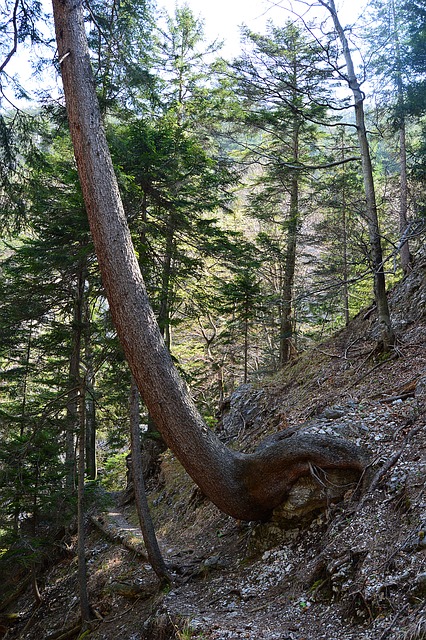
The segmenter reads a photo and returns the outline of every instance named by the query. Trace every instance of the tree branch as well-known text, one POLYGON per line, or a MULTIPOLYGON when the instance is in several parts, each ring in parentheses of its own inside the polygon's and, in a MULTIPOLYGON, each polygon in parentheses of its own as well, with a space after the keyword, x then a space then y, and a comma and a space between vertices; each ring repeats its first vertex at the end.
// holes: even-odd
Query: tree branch
POLYGON ((13 45, 2 64, 0 66, 0 73, 2 72, 9 62, 17 50, 18 40, 17 14, 20 0, 15 0, 15 3, 12 16, 13 34, 13 45))
POLYGON ((322 169, 336 166, 344 164, 349 162, 356 161, 361 161, 361 157, 355 156, 353 157, 349 157, 344 159, 338 160, 328 163, 316 165, 308 165, 300 163, 296 165, 289 163, 284 162, 280 164, 290 169, 299 170, 311 170, 322 169))

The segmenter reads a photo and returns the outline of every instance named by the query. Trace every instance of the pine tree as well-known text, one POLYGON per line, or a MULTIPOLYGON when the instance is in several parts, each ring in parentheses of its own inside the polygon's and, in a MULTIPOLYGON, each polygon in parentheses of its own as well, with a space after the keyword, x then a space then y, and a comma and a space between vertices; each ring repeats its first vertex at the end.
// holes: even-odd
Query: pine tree
POLYGON ((328 10, 332 19, 335 31, 342 47, 342 52, 346 67, 346 74, 339 71, 339 75, 346 81, 353 95, 356 127, 360 152, 366 202, 366 208, 365 213, 368 226, 372 268, 374 279, 374 291, 381 337, 381 345, 384 351, 388 351, 394 343, 395 337, 391 321, 387 297, 382 247, 377 208, 372 162, 365 120, 364 101, 365 97, 357 77, 348 40, 340 22, 335 5, 334 0, 320 0, 320 4, 328 10))
POLYGON ((252 140, 245 137, 240 141, 246 148, 244 153, 247 162, 256 162, 261 168, 255 181, 254 195, 249 199, 252 214, 258 218, 278 225, 286 239, 282 245, 278 307, 279 324, 278 335, 279 362, 282 367, 290 360, 294 351, 293 292, 299 233, 303 217, 302 193, 309 181, 309 174, 319 157, 319 130, 315 122, 326 118, 325 98, 327 73, 318 68, 318 48, 293 23, 288 22, 284 28, 270 26, 266 35, 255 34, 247 30, 243 31, 247 50, 243 57, 232 64, 236 93, 240 98, 239 111, 236 107, 233 112, 252 132, 252 140))
POLYGON ((295 478, 308 474, 312 464, 325 468, 353 469, 356 473, 362 471, 363 463, 357 448, 343 440, 332 440, 325 436, 295 435, 251 454, 241 454, 227 448, 207 429, 195 407, 189 392, 178 375, 163 341, 147 298, 145 286, 134 251, 115 177, 94 87, 86 36, 81 17, 81 5, 72 5, 66 0, 54 0, 53 5, 59 57, 72 50, 75 54, 66 57, 61 69, 66 99, 69 124, 79 171, 79 175, 99 264, 112 316, 131 370, 146 404, 165 440, 202 490, 217 506, 233 516, 250 520, 269 517, 273 509, 282 502, 295 478))

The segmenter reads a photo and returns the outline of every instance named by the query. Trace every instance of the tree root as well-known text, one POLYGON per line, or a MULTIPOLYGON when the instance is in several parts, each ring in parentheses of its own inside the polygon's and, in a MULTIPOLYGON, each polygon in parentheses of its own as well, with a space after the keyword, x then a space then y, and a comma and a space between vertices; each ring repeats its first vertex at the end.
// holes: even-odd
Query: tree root
POLYGON ((295 432, 288 438, 285 432, 261 444, 253 454, 246 454, 241 460, 242 476, 248 494, 252 502, 252 520, 268 520, 277 507, 286 509, 287 503, 296 518, 306 511, 303 504, 305 493, 308 504, 312 500, 312 505, 307 505, 309 511, 329 497, 334 498, 344 493, 359 481, 365 469, 366 457, 363 451, 356 445, 346 440, 325 435, 295 432), (315 487, 321 489, 324 494, 318 503, 315 487), (292 498, 295 489, 298 494, 295 502, 292 498), (301 492, 297 490, 297 486, 302 488, 301 492))

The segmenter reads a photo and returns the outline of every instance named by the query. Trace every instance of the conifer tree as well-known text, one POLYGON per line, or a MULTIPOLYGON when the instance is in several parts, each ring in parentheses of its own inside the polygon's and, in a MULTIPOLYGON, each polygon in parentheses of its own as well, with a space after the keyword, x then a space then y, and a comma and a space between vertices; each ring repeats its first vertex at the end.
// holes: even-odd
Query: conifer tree
MULTIPOLYGON (((376 101, 382 106, 384 121, 391 136, 397 138, 395 142, 396 150, 399 191, 398 197, 399 223, 399 251, 402 268, 405 274, 410 271, 412 264, 412 256, 410 250, 410 236, 409 221, 410 208, 409 195, 409 169, 407 143, 407 129, 409 125, 407 104, 408 60, 407 24, 403 10, 403 3, 399 0, 376 0, 369 5, 369 10, 373 20, 368 32, 371 64, 377 78, 375 91, 376 101)), ((392 137, 388 143, 392 144, 392 137)))
POLYGON ((53 4, 58 51, 63 63, 61 68, 70 127, 81 184, 99 264, 111 311, 127 360, 146 404, 167 443, 205 494, 219 507, 235 517, 251 520, 268 518, 274 508, 281 503, 298 477, 309 474, 312 464, 325 468, 352 469, 358 474, 363 468, 363 461, 357 448, 343 440, 305 434, 296 434, 250 454, 241 454, 227 448, 207 429, 195 407, 188 391, 178 375, 163 341, 147 298, 145 286, 134 251, 115 177, 94 87, 86 36, 82 20, 82 6, 68 0, 54 0, 53 4))
POLYGON ((342 47, 342 52, 346 67, 346 73, 338 70, 339 76, 346 81, 353 95, 356 125, 361 161, 366 203, 365 213, 368 226, 372 268, 374 280, 374 290, 382 348, 387 352, 395 342, 395 336, 392 326, 387 298, 382 246, 379 225, 372 162, 365 120, 364 103, 365 96, 362 90, 356 74, 352 55, 347 37, 339 19, 334 0, 319 0, 321 5, 327 9, 332 19, 335 31, 342 47))
POLYGON ((243 123, 253 131, 253 139, 242 138, 241 142, 247 161, 257 163, 261 168, 257 175, 255 194, 251 199, 252 214, 261 220, 274 221, 281 229, 285 238, 282 248, 281 279, 278 301, 279 319, 278 339, 279 349, 279 362, 282 367, 291 359, 294 350, 293 339, 293 291, 299 232, 303 217, 302 192, 309 179, 309 173, 318 160, 318 142, 319 130, 315 122, 326 117, 325 97, 327 73, 317 66, 319 50, 293 23, 289 22, 282 28, 269 25, 267 35, 261 35, 243 30, 247 49, 242 58, 232 63, 236 93, 240 98, 239 110, 233 110, 243 123))

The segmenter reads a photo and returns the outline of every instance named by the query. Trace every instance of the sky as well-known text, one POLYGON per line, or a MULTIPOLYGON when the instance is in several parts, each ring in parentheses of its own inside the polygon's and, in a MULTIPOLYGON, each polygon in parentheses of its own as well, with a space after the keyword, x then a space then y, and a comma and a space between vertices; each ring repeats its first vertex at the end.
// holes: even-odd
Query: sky
MULTIPOLYGON (((284 7, 293 6, 295 12, 303 12, 309 3, 289 0, 176 0, 157 0, 159 7, 164 7, 168 13, 173 13, 176 5, 188 4, 196 17, 204 18, 206 39, 209 43, 217 38, 226 41, 222 54, 232 56, 238 55, 240 35, 239 26, 244 23, 252 30, 260 33, 264 32, 267 21, 272 20, 276 26, 284 23, 289 15, 284 7)), ((336 7, 341 21, 343 25, 356 22, 367 0, 336 0, 336 7)), ((308 15, 315 15, 313 12, 308 15)))
MULTIPOLYGON (((224 53, 228 51, 232 54, 238 54, 239 34, 239 26, 244 23, 248 25, 254 31, 262 32, 268 19, 278 23, 280 19, 284 21, 284 10, 280 8, 274 8, 271 2, 263 0, 216 0, 212 1, 200 0, 184 0, 189 5, 196 17, 204 18, 206 39, 211 42, 217 38, 225 41, 224 53)), ((158 5, 164 7, 168 13, 173 13, 176 4, 181 7, 183 0, 158 0, 158 5)))
MULTIPOLYGON (((184 4, 188 4, 195 16, 204 19, 206 43, 210 43, 217 39, 224 41, 224 46, 220 53, 225 57, 231 58, 240 55, 240 26, 244 24, 254 31, 260 33, 265 31, 266 25, 269 19, 277 26, 284 23, 289 16, 285 8, 293 5, 295 12, 299 13, 311 4, 312 0, 188 0, 157 0, 159 9, 164 8, 169 14, 173 14, 175 7, 184 4)), ((343 25, 356 22, 367 0, 336 0, 339 17, 343 25)), ((27 54, 23 50, 21 55, 14 57, 10 66, 7 70, 12 73, 19 72, 24 86, 32 86, 31 78, 32 72, 27 60, 27 54)), ((308 16, 314 16, 316 10, 312 9, 308 16)), ((46 4, 50 4, 50 0, 43 0, 46 4)))

